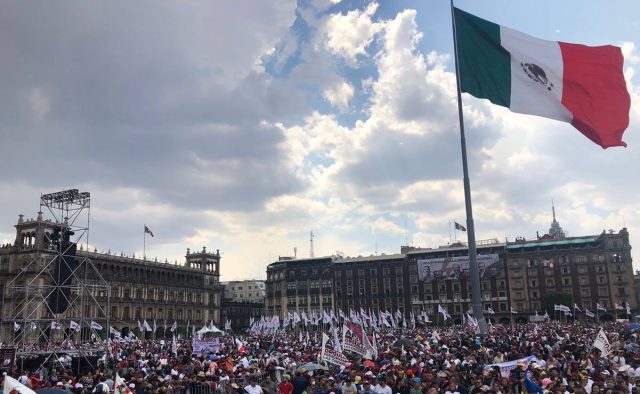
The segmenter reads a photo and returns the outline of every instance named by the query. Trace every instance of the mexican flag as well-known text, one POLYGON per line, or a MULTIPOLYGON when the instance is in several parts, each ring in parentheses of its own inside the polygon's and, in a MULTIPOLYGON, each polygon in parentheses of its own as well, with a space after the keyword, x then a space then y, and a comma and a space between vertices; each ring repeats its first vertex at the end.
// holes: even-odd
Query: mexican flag
POLYGON ((466 227, 465 227, 462 225, 454 221, 455 229, 461 231, 466 231, 466 227))
POLYGON ((619 47, 609 45, 593 47, 583 45, 543 40, 485 20, 454 7, 456 39, 461 90, 479 98, 486 98, 495 104, 507 107, 514 112, 541 116, 570 123, 589 139, 604 148, 615 146, 626 146, 621 137, 629 123, 630 98, 623 75, 623 56, 619 47))

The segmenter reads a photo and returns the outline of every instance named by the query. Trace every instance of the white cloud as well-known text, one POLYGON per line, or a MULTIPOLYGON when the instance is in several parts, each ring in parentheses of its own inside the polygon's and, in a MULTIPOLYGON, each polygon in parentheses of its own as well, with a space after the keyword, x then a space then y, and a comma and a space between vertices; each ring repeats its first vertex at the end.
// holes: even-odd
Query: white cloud
POLYGON ((378 7, 378 3, 372 2, 363 11, 359 10, 352 10, 343 15, 339 13, 334 14, 329 17, 326 22, 326 34, 327 36, 326 45, 332 52, 341 56, 352 66, 357 65, 358 57, 367 55, 367 48, 373 40, 375 34, 382 30, 383 24, 371 21, 378 7))
POLYGON ((640 64, 640 54, 635 46, 635 42, 623 42, 621 45, 621 49, 626 62, 633 65, 640 64))
POLYGON ((324 91, 324 95, 327 100, 331 103, 331 105, 344 112, 348 110, 349 102, 354 94, 354 90, 352 86, 344 81, 342 81, 328 88, 324 91))

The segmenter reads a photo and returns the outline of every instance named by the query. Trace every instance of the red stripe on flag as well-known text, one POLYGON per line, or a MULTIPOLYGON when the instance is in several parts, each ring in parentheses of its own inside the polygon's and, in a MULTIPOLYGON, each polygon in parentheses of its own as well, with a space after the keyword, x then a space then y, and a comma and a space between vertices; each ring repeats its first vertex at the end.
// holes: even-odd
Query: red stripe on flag
POLYGON ((611 45, 594 47, 582 45, 559 42, 563 59, 563 92, 562 103, 573 115, 572 125, 591 140, 604 148, 615 146, 627 146, 622 140, 622 136, 629 123, 630 98, 623 75, 623 65, 624 59, 620 48, 611 45))

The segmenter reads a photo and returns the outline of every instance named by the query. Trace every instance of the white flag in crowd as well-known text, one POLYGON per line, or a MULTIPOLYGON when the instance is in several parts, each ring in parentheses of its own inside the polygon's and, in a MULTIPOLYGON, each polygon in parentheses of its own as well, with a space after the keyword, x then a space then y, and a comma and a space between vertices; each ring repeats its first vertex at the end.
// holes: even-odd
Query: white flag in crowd
POLYGON ((4 385, 3 392, 8 394, 13 392, 21 394, 35 394, 35 391, 34 391, 17 380, 9 376, 4 376, 4 385))
POLYGON ((90 323, 90 327, 95 330, 102 330, 103 328, 100 324, 94 321, 91 321, 90 323))
POLYGON ((570 312, 570 308, 567 306, 560 304, 561 305, 555 304, 554 307, 554 311, 558 311, 565 312, 565 313, 570 312))
POLYGON ((438 313, 442 314, 445 321, 450 318, 451 318, 451 315, 440 305, 438 305, 438 313))
POLYGON ((72 320, 70 322, 69 328, 74 331, 79 332, 81 327, 80 326, 78 323, 72 320))
POLYGON ((610 345, 605 333, 604 333, 603 329, 601 329, 596 338, 593 344, 593 347, 598 348, 602 352, 601 356, 607 356, 611 351, 611 345, 610 345))

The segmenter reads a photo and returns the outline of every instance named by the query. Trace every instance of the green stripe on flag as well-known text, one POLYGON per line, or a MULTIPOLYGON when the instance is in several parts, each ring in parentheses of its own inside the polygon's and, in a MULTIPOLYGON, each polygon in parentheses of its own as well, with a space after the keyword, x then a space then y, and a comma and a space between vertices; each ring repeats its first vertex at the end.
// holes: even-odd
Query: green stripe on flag
POLYGON ((511 86, 510 55, 500 44, 500 26, 458 9, 454 8, 459 70, 460 74, 461 91, 469 93, 475 97, 489 99, 492 103, 510 108, 511 86))

